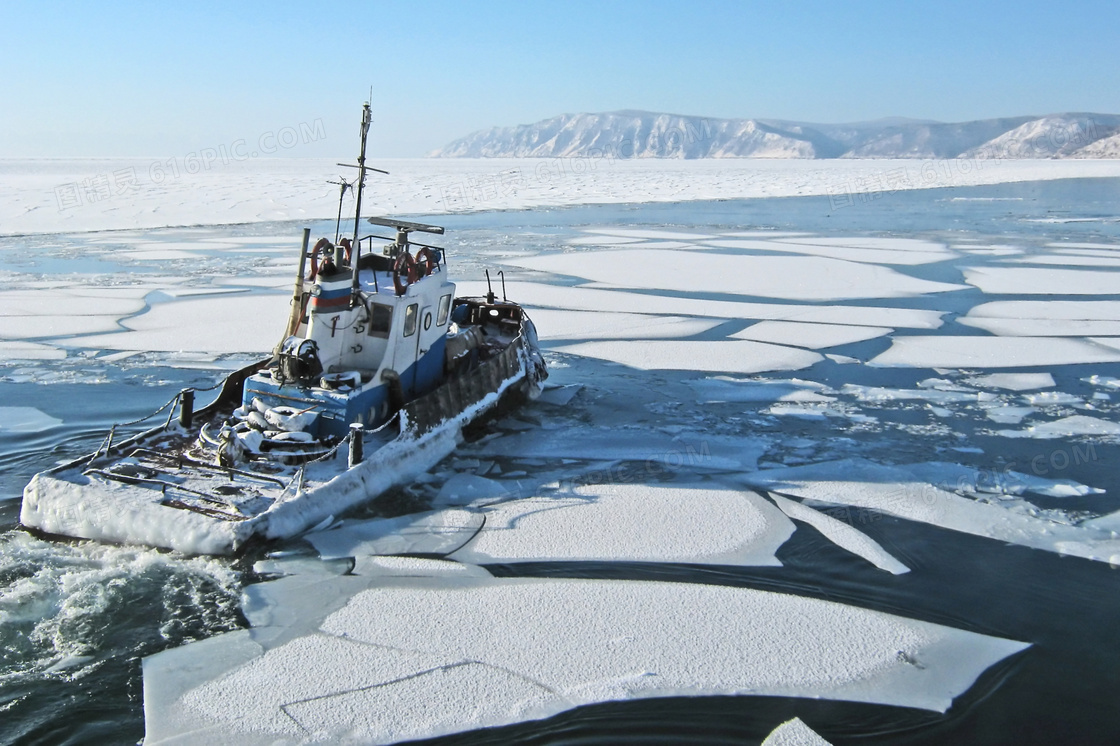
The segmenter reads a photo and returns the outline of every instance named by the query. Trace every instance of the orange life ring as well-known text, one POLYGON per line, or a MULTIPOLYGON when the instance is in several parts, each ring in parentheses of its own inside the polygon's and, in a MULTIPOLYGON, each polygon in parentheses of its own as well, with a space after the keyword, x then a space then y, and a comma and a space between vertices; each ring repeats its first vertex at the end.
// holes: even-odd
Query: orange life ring
POLYGON ((393 280, 397 296, 403 295, 409 286, 421 278, 420 269, 414 257, 405 250, 398 254, 393 267, 393 280))
POLYGON ((416 254, 416 261, 422 270, 423 276, 428 276, 439 267, 439 261, 437 253, 429 247, 424 247, 416 254))
POLYGON ((319 254, 334 247, 328 239, 324 237, 318 240, 310 253, 311 267, 311 273, 308 281, 314 282, 319 273, 319 254))
POLYGON ((350 239, 344 237, 339 241, 339 245, 344 251, 345 255, 343 261, 347 266, 351 265, 352 253, 352 247, 350 239))

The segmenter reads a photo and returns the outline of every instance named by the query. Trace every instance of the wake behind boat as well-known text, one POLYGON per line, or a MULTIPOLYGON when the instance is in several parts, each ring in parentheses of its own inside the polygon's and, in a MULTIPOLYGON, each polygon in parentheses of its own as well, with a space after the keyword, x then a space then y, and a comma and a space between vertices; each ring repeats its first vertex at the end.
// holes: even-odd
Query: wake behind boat
POLYGON ((386 218, 369 218, 370 224, 395 229, 395 237, 358 236, 370 109, 364 105, 358 168, 353 238, 320 239, 309 251, 309 229, 304 232, 291 310, 284 337, 271 358, 229 375, 215 401, 195 412, 193 390, 185 390, 171 403, 165 423, 117 443, 111 432, 96 453, 36 475, 24 490, 20 521, 25 527, 56 535, 154 546, 201 554, 233 554, 255 537, 267 539, 293 537, 426 471, 456 448, 463 427, 513 395, 534 397, 547 374, 532 322, 521 306, 489 292, 485 297, 456 297, 444 249, 410 240, 413 233, 443 234, 442 227, 386 218))

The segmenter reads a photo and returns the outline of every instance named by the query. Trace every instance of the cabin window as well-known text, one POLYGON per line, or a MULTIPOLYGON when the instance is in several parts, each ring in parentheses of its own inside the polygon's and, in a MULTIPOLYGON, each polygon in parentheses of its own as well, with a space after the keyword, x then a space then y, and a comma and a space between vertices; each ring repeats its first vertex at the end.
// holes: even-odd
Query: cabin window
POLYGON ((387 337, 391 328, 392 314, 392 307, 387 305, 373 303, 370 308, 369 335, 387 337))
POLYGON ((407 306, 405 313, 403 336, 407 337, 412 335, 416 332, 417 326, 418 304, 411 304, 407 306))
POLYGON ((447 323, 448 315, 450 307, 451 295, 448 294, 441 297, 439 304, 436 323, 438 327, 442 327, 447 323))

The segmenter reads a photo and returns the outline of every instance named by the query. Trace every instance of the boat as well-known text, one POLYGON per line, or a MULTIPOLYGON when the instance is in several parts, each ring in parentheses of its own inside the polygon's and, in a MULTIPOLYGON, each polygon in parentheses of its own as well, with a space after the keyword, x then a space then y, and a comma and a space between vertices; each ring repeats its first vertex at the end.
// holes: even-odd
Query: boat
POLYGON ((323 237, 310 247, 310 229, 304 229, 289 318, 272 356, 228 375, 213 401, 196 410, 194 389, 183 389, 159 413, 163 421, 128 437, 117 438, 115 425, 95 452, 35 475, 24 490, 20 519, 25 528, 47 535, 158 547, 191 554, 234 555, 255 542, 289 538, 328 524, 342 514, 423 473, 452 452, 462 438, 463 428, 504 404, 537 396, 547 373, 533 324, 524 308, 506 298, 504 274, 500 301, 486 272, 488 291, 484 297, 456 297, 445 249, 417 241, 417 234, 443 235, 443 227, 389 218, 368 218, 368 223, 394 235, 359 235, 362 190, 368 170, 365 158, 371 106, 363 107, 360 150, 355 181, 342 183, 335 241, 323 237), (355 187, 356 201, 353 236, 339 238, 342 196, 355 187))

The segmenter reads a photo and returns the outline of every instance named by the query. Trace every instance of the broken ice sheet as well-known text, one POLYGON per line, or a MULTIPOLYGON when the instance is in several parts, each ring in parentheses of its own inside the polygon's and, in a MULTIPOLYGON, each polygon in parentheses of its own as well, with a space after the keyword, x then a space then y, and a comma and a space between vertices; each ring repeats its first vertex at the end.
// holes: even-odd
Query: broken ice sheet
POLYGON ((1001 430, 996 433, 1005 437, 1016 438, 1050 439, 1074 436, 1097 436, 1113 438, 1120 436, 1120 423, 1084 415, 1075 415, 1053 421, 1030 426, 1022 430, 1001 430))
POLYGON ((690 380, 686 383, 697 392, 699 402, 704 403, 737 402, 832 402, 836 399, 826 394, 834 392, 823 384, 797 379, 740 379, 725 377, 711 377, 697 380, 690 380))
POLYGON ((621 249, 617 250, 554 254, 510 261, 517 266, 581 278, 615 287, 735 294, 746 296, 811 301, 909 297, 966 289, 966 286, 923 280, 885 267, 816 256, 751 256, 689 251, 621 249), (704 271, 696 272, 697 265, 703 265, 704 271))
POLYGON ((692 486, 656 486, 637 484, 581 486, 570 496, 540 497, 507 502, 485 509, 485 524, 474 539, 452 554, 451 559, 478 564, 515 561, 569 561, 582 560, 676 562, 735 565, 781 565, 774 554, 795 528, 783 514, 752 491, 692 486))
POLYGON ((944 245, 910 239, 888 239, 884 241, 871 238, 857 239, 797 238, 787 238, 776 241, 762 240, 720 239, 705 241, 707 245, 724 248, 737 248, 749 250, 801 254, 824 257, 862 263, 896 265, 918 265, 938 262, 957 257, 955 252, 947 250, 944 245))
POLYGON ((838 546, 865 559, 879 568, 896 575, 909 572, 910 568, 899 561, 872 539, 852 526, 802 504, 778 495, 770 495, 776 506, 792 519, 802 521, 814 527, 823 535, 838 546))
POLYGON ((245 324, 243 319, 261 319, 284 318, 291 298, 278 294, 237 294, 235 295, 161 303, 153 306, 146 313, 129 318, 125 324, 130 330, 126 331, 71 338, 60 342, 77 347, 91 347, 121 350, 165 351, 204 351, 210 354, 264 352, 271 350, 276 343, 276 330, 269 324, 245 324))
POLYGON ((740 475, 737 479, 750 486, 804 499, 870 509, 909 520, 1018 545, 1105 562, 1120 557, 1120 544, 1111 531, 1059 523, 1016 510, 963 497, 922 479, 908 466, 881 465, 864 459, 854 458, 808 465, 764 470, 740 475))
POLYGON ((44 431, 61 424, 64 421, 46 414, 40 410, 32 407, 0 407, 0 432, 32 433, 44 431))
POLYGON ((855 326, 787 321, 761 321, 731 336, 735 338, 774 343, 816 350, 874 339, 891 333, 893 329, 882 327, 855 326))
POLYGON ((829 742, 820 736, 797 717, 783 723, 766 737, 760 746, 832 746, 829 742))
POLYGON ((711 330, 723 320, 681 318, 680 316, 539 309, 534 309, 532 315, 541 341, 562 340, 683 338, 690 337, 711 330))
POLYGON ((302 538, 311 544, 323 560, 364 555, 417 554, 446 554, 458 548, 479 530, 484 519, 478 512, 456 509, 447 509, 391 518, 344 521, 340 527, 305 534, 302 538))
POLYGON ((1004 368, 1049 366, 1070 364, 1120 361, 1120 352, 1086 340, 1070 338, 956 336, 897 336, 892 339, 891 347, 867 363, 873 366, 927 368, 1004 368))
POLYGON ((460 447, 459 454, 487 457, 561 459, 565 458, 598 461, 628 461, 644 463, 651 474, 663 474, 667 468, 734 469, 754 470, 758 459, 768 449, 768 441, 763 438, 749 438, 713 435, 700 432, 686 431, 672 436, 642 428, 595 428, 583 426, 569 426, 558 429, 536 429, 523 431, 460 447))
MULTIPOLYGON (((466 578, 318 578, 301 604, 294 586, 271 601, 287 603, 287 634, 276 636, 234 633, 161 653, 145 660, 146 745, 203 735, 209 743, 310 743, 340 740, 380 743, 422 738, 546 717, 584 704, 646 697, 743 693, 878 703, 944 712, 990 666, 1029 645, 816 599, 741 588, 646 581, 466 578), (320 605, 334 584, 353 593, 342 607, 320 605), (845 645, 836 646, 836 630, 843 630, 845 645)), ((262 583, 254 591, 266 603, 273 583, 262 583)))
POLYGON ((553 347, 556 351, 609 361, 642 370, 679 370, 742 373, 754 373, 783 370, 797 370, 809 367, 823 359, 819 354, 802 349, 745 340, 713 341, 685 341, 644 340, 640 341, 596 341, 553 347))
POLYGON ((991 387, 1019 391, 1024 391, 1049 388, 1056 386, 1055 380, 1049 372, 1042 373, 996 373, 972 377, 965 379, 965 383, 981 387, 991 387))

